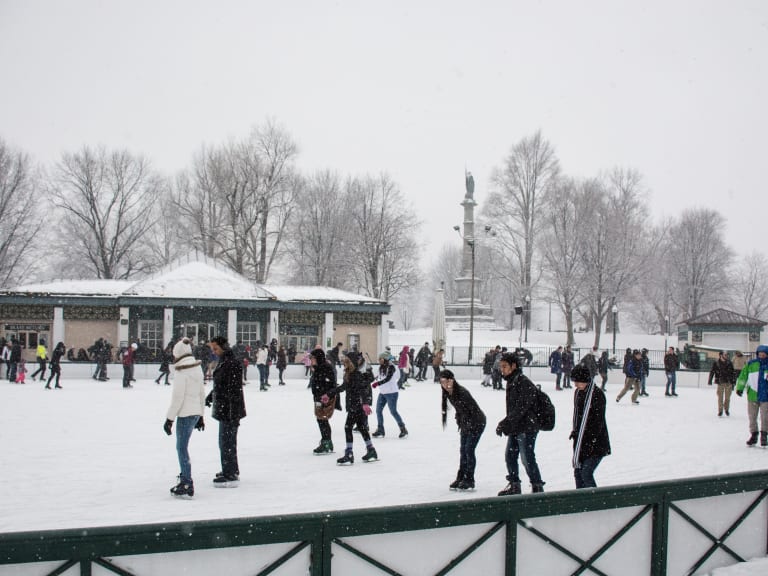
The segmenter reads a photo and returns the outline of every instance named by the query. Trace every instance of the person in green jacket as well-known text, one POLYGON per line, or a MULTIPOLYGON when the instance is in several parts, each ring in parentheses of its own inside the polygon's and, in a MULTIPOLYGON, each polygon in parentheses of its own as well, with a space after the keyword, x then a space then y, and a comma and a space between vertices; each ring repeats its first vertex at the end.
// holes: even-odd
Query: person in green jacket
POLYGON ((745 443, 749 446, 753 446, 757 443, 758 433, 758 425, 757 418, 760 414, 760 443, 762 447, 768 447, 768 381, 766 377, 768 373, 768 345, 759 345, 756 350, 756 358, 748 362, 741 371, 737 380, 736 392, 738 396, 742 396, 746 387, 747 392, 750 439, 745 443))

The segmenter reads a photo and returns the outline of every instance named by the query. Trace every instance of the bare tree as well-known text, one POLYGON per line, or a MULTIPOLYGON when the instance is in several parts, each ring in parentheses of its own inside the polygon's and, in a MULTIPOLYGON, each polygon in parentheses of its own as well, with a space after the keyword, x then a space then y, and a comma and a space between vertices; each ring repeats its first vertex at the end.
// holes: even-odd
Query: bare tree
POLYGON ((349 266, 345 250, 347 214, 344 188, 339 175, 329 170, 317 172, 305 179, 302 187, 300 205, 296 211, 291 224, 291 233, 288 241, 293 264, 291 283, 343 288, 349 279, 344 270, 349 266))
POLYGON ((235 270, 259 283, 267 282, 270 269, 280 251, 290 217, 295 205, 294 199, 301 182, 292 167, 297 147, 286 131, 271 121, 252 131, 248 138, 219 147, 204 147, 195 157, 191 171, 177 180, 175 199, 184 227, 189 231, 192 245, 208 256, 222 259, 235 270))
POLYGON ((747 316, 754 318, 762 319, 768 310, 768 258, 762 253, 754 252, 744 257, 736 273, 735 290, 740 306, 740 311, 747 316))
POLYGON ((724 220, 721 214, 715 210, 703 208, 685 210, 677 222, 671 226, 665 251, 674 288, 673 293, 673 301, 684 318, 692 318, 702 313, 705 306, 712 306, 727 300, 729 285, 731 281, 730 266, 732 251, 725 243, 723 238, 724 220))
POLYGON ((614 304, 619 303, 628 293, 649 264, 653 249, 653 243, 660 239, 648 238, 646 231, 650 229, 648 210, 644 200, 645 194, 640 174, 634 170, 614 169, 604 179, 585 182, 582 188, 583 202, 592 209, 591 226, 583 244, 583 251, 586 276, 583 283, 587 304, 586 317, 592 321, 595 334, 594 345, 599 346, 603 321, 614 304))
POLYGON ((557 303, 563 314, 566 322, 567 344, 575 344, 573 315, 583 301, 583 284, 585 280, 582 249, 588 229, 587 223, 591 220, 590 203, 582 201, 577 192, 577 184, 571 179, 562 179, 555 185, 553 199, 549 204, 542 246, 547 273, 546 277, 551 291, 552 301, 557 303))
POLYGON ((353 178, 347 184, 347 199, 351 208, 348 232, 351 238, 350 251, 353 255, 352 268, 358 289, 372 297, 388 300, 403 290, 418 283, 417 264, 417 242, 415 234, 418 222, 397 186, 387 174, 376 177, 353 178))
POLYGON ((546 204, 550 192, 559 175, 559 162, 552 147, 539 132, 522 140, 514 146, 501 167, 495 170, 492 179, 493 189, 483 212, 492 222, 500 241, 505 248, 504 253, 515 259, 520 275, 518 283, 520 300, 530 295, 536 281, 534 277, 534 262, 536 241, 543 222, 542 211, 546 204))
POLYGON ((26 277, 38 259, 34 258, 37 236, 42 224, 38 210, 39 176, 31 165, 29 157, 22 152, 13 149, 0 138, 0 288, 6 288, 26 277))
POLYGON ((149 250, 153 268, 160 268, 173 262, 188 253, 193 246, 187 238, 183 227, 179 219, 175 217, 176 205, 168 182, 164 181, 158 191, 159 197, 154 201, 153 209, 163 215, 156 219, 154 226, 148 231, 146 243, 149 250))
POLYGON ((126 278, 134 273, 148 270, 151 266, 144 241, 145 235, 152 227, 157 213, 151 208, 161 186, 159 178, 151 169, 148 161, 125 150, 106 151, 103 147, 93 150, 85 146, 80 152, 64 154, 51 183, 53 201, 62 213, 65 226, 63 241, 67 243, 68 253, 80 258, 87 265, 89 273, 95 273, 98 278, 126 278))

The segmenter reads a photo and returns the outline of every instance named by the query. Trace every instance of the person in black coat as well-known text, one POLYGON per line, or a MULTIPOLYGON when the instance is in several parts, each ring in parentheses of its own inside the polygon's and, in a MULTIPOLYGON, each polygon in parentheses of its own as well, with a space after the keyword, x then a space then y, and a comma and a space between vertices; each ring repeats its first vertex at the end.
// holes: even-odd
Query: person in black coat
POLYGON ((573 440, 573 453, 572 464, 574 468, 574 476, 577 489, 596 487, 594 473, 603 457, 611 453, 610 441, 605 417, 606 407, 606 398, 600 387, 596 386, 587 368, 583 366, 576 366, 572 372, 572 380, 576 387, 574 394, 573 426, 569 439, 573 440))
POLYGON ((456 420, 460 433, 460 464, 456 480, 449 485, 450 490, 472 490, 475 486, 474 474, 476 466, 475 449, 484 431, 486 424, 486 417, 468 390, 456 382, 454 374, 451 370, 442 370, 439 375, 439 379, 442 389, 442 423, 444 430, 446 426, 448 402, 454 407, 456 420))
POLYGON ((326 405, 331 402, 331 398, 336 397, 342 392, 346 392, 345 405, 347 416, 344 427, 346 443, 345 455, 337 460, 338 465, 350 465, 354 463, 353 444, 353 430, 356 426, 366 446, 366 453, 363 457, 363 461, 368 462, 377 460, 378 456, 372 442, 368 424, 368 417, 371 413, 372 395, 371 383, 373 379, 372 372, 362 370, 365 365, 363 355, 353 351, 346 354, 343 362, 345 370, 342 384, 329 391, 321 397, 321 402, 326 405))
MULTIPOLYGON (((315 409, 315 415, 321 436, 320 443, 312 452, 317 455, 333 453, 332 430, 329 421, 333 413, 329 408, 330 402, 322 403, 322 397, 329 394, 336 386, 336 368, 326 358, 325 352, 319 348, 310 351, 310 358, 312 369, 310 383, 315 409)), ((340 398, 336 395, 332 400, 334 409, 341 410, 340 398)))
POLYGON ((212 375, 213 383, 213 388, 206 398, 206 406, 212 406, 212 417, 219 421, 219 444, 222 469, 216 476, 214 480, 215 485, 225 486, 238 481, 240 473, 237 452, 237 435, 241 419, 246 417, 245 401, 243 390, 242 362, 236 358, 225 337, 216 335, 209 343, 209 349, 220 359, 212 375))
POLYGON ((536 385, 522 373, 523 360, 515 354, 504 353, 500 362, 501 375, 506 382, 506 417, 499 422, 496 429, 497 436, 507 435, 508 439, 505 452, 508 486, 498 493, 502 496, 520 494, 521 490, 518 463, 518 458, 521 459, 532 486, 532 492, 543 492, 543 482, 535 455, 535 443, 539 428, 536 412, 538 396, 536 385))
POLYGON ((155 381, 159 386, 161 380, 165 377, 164 385, 169 385, 170 364, 173 359, 172 348, 173 350, 173 342, 169 342, 166 348, 161 353, 161 361, 159 369, 160 374, 155 381))
POLYGON ((63 388, 59 383, 61 371, 61 365, 60 367, 61 360, 66 351, 66 348, 63 342, 58 342, 52 353, 49 365, 50 373, 45 388, 50 389, 51 380, 55 377, 56 379, 55 384, 55 388, 59 389, 63 388))

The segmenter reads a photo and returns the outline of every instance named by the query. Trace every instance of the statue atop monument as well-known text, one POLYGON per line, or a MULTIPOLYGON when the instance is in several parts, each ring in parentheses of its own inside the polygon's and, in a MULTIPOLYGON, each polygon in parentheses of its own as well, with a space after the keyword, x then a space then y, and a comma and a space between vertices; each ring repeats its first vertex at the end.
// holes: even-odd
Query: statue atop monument
POLYGON ((474 180, 471 172, 465 172, 465 176, 466 192, 465 198, 473 199, 474 189, 474 180))

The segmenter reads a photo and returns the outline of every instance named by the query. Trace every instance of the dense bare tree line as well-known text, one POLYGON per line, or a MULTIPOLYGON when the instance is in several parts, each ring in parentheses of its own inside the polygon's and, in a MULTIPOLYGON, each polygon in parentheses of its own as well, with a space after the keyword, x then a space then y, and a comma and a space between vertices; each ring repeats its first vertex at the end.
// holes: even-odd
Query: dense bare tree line
POLYGON ((248 137, 217 146, 201 146, 188 168, 172 178, 153 169, 148 159, 128 151, 86 147, 63 154, 58 162, 47 170, 34 166, 28 156, 0 141, 0 287, 12 287, 36 272, 34 279, 67 278, 130 278, 153 272, 193 251, 220 260, 256 283, 288 281, 301 284, 333 286, 388 300, 419 283, 415 271, 418 222, 398 186, 386 173, 343 177, 330 169, 306 176, 297 169, 298 146, 286 129, 271 120, 254 128, 248 137), (38 258, 44 246, 47 258, 38 258), (56 228, 43 226, 56 221, 56 228))
MULTIPOLYGON (((590 178, 576 179, 562 173, 553 147, 538 132, 515 143, 492 175, 487 203, 483 204, 478 224, 490 225, 497 235, 490 243, 479 239, 476 274, 487 282, 482 294, 493 307, 497 322, 511 326, 514 316, 509 309, 525 305, 525 297, 557 306, 565 317, 568 342, 572 342, 577 325, 594 332, 597 346, 604 330, 613 330, 613 306, 649 332, 663 332, 676 323, 721 306, 761 319, 768 311, 768 259, 756 252, 738 260, 724 240, 725 223, 720 212, 705 208, 688 209, 669 221, 652 223, 649 208, 650 197, 639 171, 617 167, 590 178)), ((460 258, 451 250, 443 250, 443 260, 432 268, 431 281, 437 287, 441 281, 451 286, 457 264, 444 261, 448 258, 460 258)))

